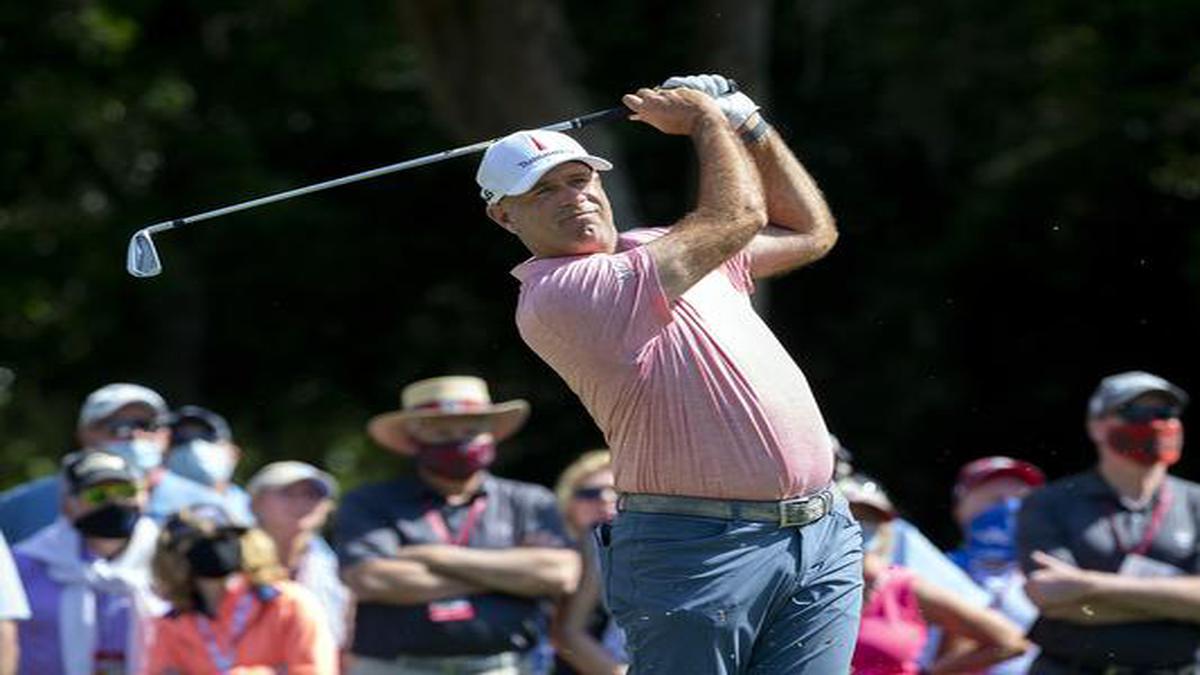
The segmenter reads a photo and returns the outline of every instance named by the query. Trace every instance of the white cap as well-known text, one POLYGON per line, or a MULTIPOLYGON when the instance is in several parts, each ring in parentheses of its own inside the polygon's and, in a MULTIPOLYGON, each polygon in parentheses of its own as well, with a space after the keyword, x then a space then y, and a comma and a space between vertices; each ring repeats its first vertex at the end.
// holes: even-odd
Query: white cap
POLYGON ((605 159, 591 155, 573 138, 560 132, 540 130, 514 132, 492 144, 485 153, 478 170, 476 179, 481 188, 481 196, 489 204, 496 204, 502 197, 521 194, 532 188, 547 171, 566 162, 577 161, 584 163, 599 171, 612 169, 612 164, 605 159))
POLYGON ((257 495, 261 490, 266 489, 285 487, 303 481, 313 481, 319 483, 330 498, 336 496, 337 490, 337 482, 331 475, 307 463, 296 461, 281 461, 268 464, 258 471, 250 480, 247 485, 247 490, 252 497, 257 495))
POLYGON ((100 388, 90 394, 85 400, 80 411, 78 425, 81 428, 108 417, 124 406, 131 404, 143 404, 151 408, 158 414, 166 414, 168 410, 166 403, 162 396, 149 388, 140 385, 127 383, 113 383, 100 388))

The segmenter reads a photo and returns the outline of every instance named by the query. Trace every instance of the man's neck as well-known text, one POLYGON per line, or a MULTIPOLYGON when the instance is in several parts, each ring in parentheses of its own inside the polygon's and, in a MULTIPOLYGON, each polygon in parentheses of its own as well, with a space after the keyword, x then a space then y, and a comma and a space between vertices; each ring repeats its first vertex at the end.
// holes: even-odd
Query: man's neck
POLYGON ((1166 466, 1162 464, 1147 466, 1140 465, 1133 462, 1102 457, 1098 469, 1101 476, 1122 498, 1139 505, 1148 503, 1166 478, 1166 466))
POLYGON ((422 481, 431 488, 443 496, 448 504, 455 505, 466 503, 472 496, 478 492, 485 475, 484 471, 478 471, 466 479, 458 480, 446 478, 435 474, 423 468, 418 468, 418 474, 422 481))
POLYGON ((129 539, 95 538, 85 538, 84 544, 88 551, 99 558, 110 559, 114 558, 124 550, 128 543, 129 539))

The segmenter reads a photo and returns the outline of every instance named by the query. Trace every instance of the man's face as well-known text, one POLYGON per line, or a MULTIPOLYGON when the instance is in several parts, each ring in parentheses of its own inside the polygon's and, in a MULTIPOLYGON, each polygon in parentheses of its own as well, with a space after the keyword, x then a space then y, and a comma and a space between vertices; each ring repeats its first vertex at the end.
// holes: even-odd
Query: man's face
POLYGON ((1111 432, 1115 429, 1132 424, 1162 424, 1179 425, 1180 432, 1183 428, 1179 418, 1181 411, 1178 403, 1170 396, 1162 392, 1153 391, 1145 393, 1118 407, 1088 421, 1088 433, 1097 447, 1102 458, 1106 461, 1131 468, 1139 464, 1114 448, 1113 449, 1111 432))
POLYGON ((485 417, 459 416, 447 416, 410 420, 407 424, 408 432, 417 442, 430 445, 465 441, 492 441, 491 421, 485 417))
POLYGON ((959 500, 955 506, 954 514, 959 525, 963 527, 981 513, 995 505, 1010 498, 1022 499, 1034 489, 1026 482, 1010 476, 988 480, 968 490, 959 500))
POLYGON ((92 423, 78 430, 78 439, 82 448, 93 449, 102 449, 111 443, 128 440, 145 439, 156 443, 165 450, 169 441, 170 432, 167 427, 159 423, 157 413, 151 406, 141 403, 131 403, 123 406, 107 417, 92 423))
POLYGON ((589 166, 580 162, 568 162, 549 170, 527 193, 503 198, 499 203, 488 207, 488 216, 516 235, 536 257, 559 257, 614 251, 617 237, 610 205, 597 172, 589 166))
POLYGON ((333 505, 332 500, 327 497, 324 490, 317 482, 310 480, 301 480, 286 486, 265 488, 255 495, 252 505, 256 517, 261 527, 270 534, 283 533, 290 535, 302 532, 313 532, 323 527, 333 505))
POLYGON ((568 505, 566 517, 573 527, 581 532, 599 523, 612 521, 616 514, 617 494, 614 489, 614 477, 611 470, 604 469, 588 475, 581 479, 573 488, 571 500, 568 505))

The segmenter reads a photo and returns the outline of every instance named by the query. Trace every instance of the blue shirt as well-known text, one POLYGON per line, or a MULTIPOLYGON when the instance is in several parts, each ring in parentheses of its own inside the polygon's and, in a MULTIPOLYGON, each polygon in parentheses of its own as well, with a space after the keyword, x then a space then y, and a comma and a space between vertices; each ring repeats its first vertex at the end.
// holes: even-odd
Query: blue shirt
POLYGON ((219 492, 201 483, 189 479, 167 470, 151 492, 146 514, 161 524, 172 515, 186 507, 200 505, 214 505, 220 507, 236 522, 248 525, 253 524, 255 520, 250 509, 250 499, 246 492, 236 485, 229 485, 224 492, 219 492))
POLYGON ((0 531, 10 544, 15 545, 54 521, 58 515, 61 496, 60 489, 60 481, 58 475, 51 475, 18 485, 0 494, 0 531))

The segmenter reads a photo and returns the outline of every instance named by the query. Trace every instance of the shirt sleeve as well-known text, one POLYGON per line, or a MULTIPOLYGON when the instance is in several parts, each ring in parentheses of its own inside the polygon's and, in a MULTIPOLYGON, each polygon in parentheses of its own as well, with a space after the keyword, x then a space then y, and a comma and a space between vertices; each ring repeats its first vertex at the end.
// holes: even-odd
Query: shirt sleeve
POLYGON ((394 557, 399 549, 399 535, 394 526, 379 509, 373 508, 368 496, 362 493, 349 493, 343 500, 336 513, 334 529, 334 540, 340 565, 345 568, 370 559, 394 557))
POLYGON ((1075 566, 1076 562, 1054 512, 1053 495, 1047 489, 1043 488, 1035 491, 1023 499, 1017 522, 1017 546, 1018 558, 1023 572, 1027 575, 1038 568, 1029 558, 1033 551, 1042 551, 1075 566))
POLYGON ((522 516, 516 538, 517 546, 530 546, 560 548, 566 548, 571 546, 556 500, 551 492, 539 486, 532 486, 527 494, 523 495, 522 516))
POLYGON ((31 617, 23 585, 4 537, 0 533, 0 620, 25 620, 31 617))

